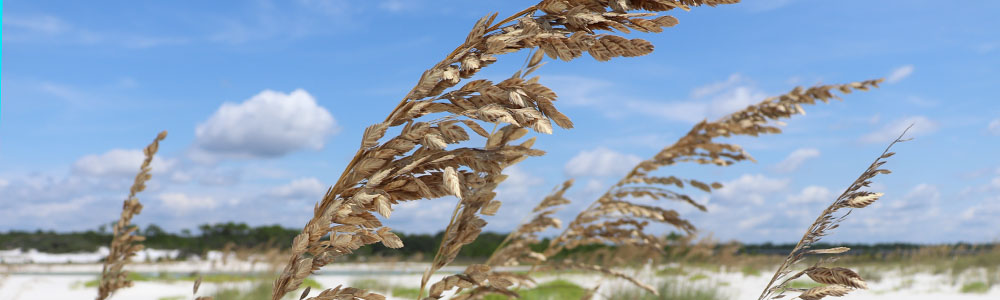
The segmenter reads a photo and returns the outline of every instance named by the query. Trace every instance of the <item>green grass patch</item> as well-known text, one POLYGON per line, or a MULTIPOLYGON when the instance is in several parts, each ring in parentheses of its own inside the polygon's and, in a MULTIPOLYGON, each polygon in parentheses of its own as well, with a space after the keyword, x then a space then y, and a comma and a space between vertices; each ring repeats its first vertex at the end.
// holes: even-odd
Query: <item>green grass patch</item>
MULTIPOLYGON (((151 281, 158 277, 154 277, 146 275, 140 273, 130 272, 126 274, 126 279, 137 282, 147 281, 151 281)), ((84 287, 90 288, 97 287, 100 283, 100 276, 98 278, 84 282, 84 287)), ((165 274, 161 274, 161 276, 165 276, 165 274)))
POLYGON ((741 268, 741 272, 746 276, 760 276, 762 272, 758 269, 754 267, 749 265, 746 265, 741 268))
MULTIPOLYGON (((211 295, 215 300, 249 300, 270 299, 273 286, 273 283, 269 280, 256 282, 250 289, 230 288, 225 288, 218 290, 211 295)), ((287 293, 296 297, 297 297, 306 286, 311 287, 311 292, 313 295, 322 289, 321 285, 313 279, 307 278, 296 292, 287 293)))
POLYGON ((874 270, 870 268, 863 268, 858 270, 859 275, 867 282, 877 283, 881 281, 883 277, 881 272, 877 270, 874 270))
POLYGON ((380 280, 369 278, 362 278, 350 282, 349 286, 383 294, 389 294, 397 298, 418 299, 419 288, 392 285, 380 280))
MULTIPOLYGON (((586 292, 583 288, 571 282, 564 280, 556 280, 537 285, 536 287, 530 289, 518 291, 522 300, 577 300, 583 297, 586 292)), ((484 297, 484 300, 507 300, 507 297, 499 294, 491 294, 484 297)))
POLYGON ((252 286, 249 290, 237 288, 225 288, 218 290, 211 295, 215 300, 242 300, 265 299, 270 299, 271 295, 272 284, 269 282, 261 282, 252 286))
POLYGON ((692 276, 688 279, 691 281, 697 281, 701 280, 708 279, 708 276, 704 274, 697 274, 692 276))
POLYGON ((419 295, 419 288, 413 288, 396 286, 391 289, 391 295, 395 297, 407 299, 413 299, 422 298, 426 295, 419 295))
POLYGON ((973 283, 968 283, 962 286, 961 293, 986 293, 990 290, 990 286, 984 282, 971 282, 973 283))
MULTIPOLYGON (((223 274, 208 274, 202 276, 202 283, 223 283, 247 281, 258 281, 249 290, 236 288, 224 288, 217 291, 212 295, 216 300, 245 300, 270 299, 272 286, 272 279, 263 275, 249 274, 223 274)), ((137 282, 146 282, 157 281, 166 282, 187 281, 194 282, 199 277, 194 275, 176 276, 171 276, 167 273, 163 273, 153 276, 130 272, 127 276, 128 279, 137 282)), ((322 290, 323 286, 313 278, 306 278, 303 282, 299 290, 309 287, 314 291, 322 290)), ((92 288, 96 287, 99 283, 99 278, 82 283, 85 287, 92 288)), ((160 297, 158 300, 175 300, 186 299, 185 296, 160 297)))
MULTIPOLYGON (((309 287, 313 290, 322 290, 323 286, 317 281, 311 278, 307 278, 303 281, 301 288, 309 287)), ((271 281, 267 281, 268 284, 271 284, 271 281)))
POLYGON ((656 274, 660 276, 682 276, 687 275, 687 272, 685 271, 681 268, 676 268, 668 267, 657 271, 656 274))
POLYGON ((808 289, 816 287, 823 286, 823 284, 818 283, 811 281, 806 281, 798 280, 800 281, 795 281, 789 282, 788 287, 791 288, 797 288, 808 289))
MULTIPOLYGON (((147 282, 158 281, 162 282, 189 281, 194 282, 199 277, 194 275, 175 276, 165 273, 160 273, 155 276, 146 275, 142 273, 129 272, 126 278, 135 282, 147 282)), ((217 274, 207 274, 202 276, 202 283, 217 283, 236 282, 258 280, 263 280, 267 278, 263 275, 251 274, 230 274, 221 273, 217 274)), ((100 281, 100 277, 84 282, 83 285, 89 288, 97 287, 100 281)), ((317 285, 319 284, 313 280, 312 282, 317 285)))
POLYGON ((707 288, 690 284, 683 281, 667 281, 659 284, 657 288, 659 295, 655 295, 645 290, 632 286, 625 288, 612 291, 608 300, 721 300, 728 299, 716 289, 707 288))
MULTIPOLYGON (((202 283, 214 283, 235 282, 255 280, 259 280, 265 277, 258 275, 234 274, 209 274, 205 275, 202 275, 202 283)), ((197 280, 198 276, 189 275, 177 278, 180 280, 189 281, 193 281, 197 280)))
POLYGON ((391 291, 392 286, 387 283, 386 282, 371 278, 364 278, 351 281, 348 286, 356 288, 363 289, 371 291, 391 291))

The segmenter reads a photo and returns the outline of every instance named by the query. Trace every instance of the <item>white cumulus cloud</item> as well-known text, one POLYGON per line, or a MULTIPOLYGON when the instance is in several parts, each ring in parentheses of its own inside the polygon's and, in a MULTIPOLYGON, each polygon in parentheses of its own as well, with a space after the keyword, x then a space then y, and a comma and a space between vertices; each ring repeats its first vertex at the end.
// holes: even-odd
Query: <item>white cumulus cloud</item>
POLYGON ((790 184, 788 179, 771 178, 760 174, 745 174, 734 180, 723 183, 723 187, 712 194, 712 200, 723 200, 727 203, 751 203, 755 205, 759 205, 764 204, 765 200, 773 194, 783 190, 790 184))
POLYGON ((835 197, 831 191, 825 187, 819 186, 807 186, 797 194, 789 195, 787 199, 790 204, 802 204, 824 202, 830 202, 832 203, 835 197))
POLYGON ((886 125, 879 129, 862 136, 860 140, 867 143, 890 143, 904 131, 908 126, 913 125, 903 138, 913 137, 934 132, 940 127, 938 123, 924 116, 912 116, 914 117, 903 118, 886 125))
POLYGON ((177 214, 182 214, 197 209, 211 209, 217 207, 218 205, 217 201, 210 197, 197 197, 191 196, 181 193, 165 193, 159 195, 159 199, 163 205, 177 214))
POLYGON ((570 176, 598 176, 621 175, 627 172, 642 160, 638 156, 620 153, 606 148, 601 147, 593 150, 586 151, 582 151, 568 161, 565 167, 565 172, 570 176))
POLYGON ((913 65, 905 65, 895 69, 890 73, 886 79, 887 83, 896 83, 904 79, 909 76, 914 72, 915 68, 913 65))
MULTIPOLYGON (((117 177, 134 176, 138 172, 141 165, 145 158, 145 156, 141 150, 114 149, 102 154, 96 155, 87 155, 77 160, 72 166, 72 171, 76 174, 94 176, 108 176, 117 177)), ((176 162, 175 160, 169 160, 165 161, 156 155, 151 163, 152 173, 161 173, 169 170, 176 162)))
POLYGON ((325 139, 339 130, 335 120, 329 111, 318 105, 315 99, 305 90, 299 89, 287 94, 269 90, 263 91, 242 103, 225 103, 206 121, 198 125, 195 132, 196 138, 196 149, 191 158, 202 161, 211 161, 220 157, 251 158, 264 158, 277 157, 301 149, 322 149, 325 139))
POLYGON ((806 160, 820 156, 820 150, 813 148, 800 148, 789 154, 785 159, 774 166, 774 169, 779 172, 792 172, 798 169, 806 160))
POLYGON ((317 198, 322 197, 327 190, 327 186, 315 178, 299 178, 287 184, 275 188, 271 190, 270 194, 275 197, 282 198, 317 198))

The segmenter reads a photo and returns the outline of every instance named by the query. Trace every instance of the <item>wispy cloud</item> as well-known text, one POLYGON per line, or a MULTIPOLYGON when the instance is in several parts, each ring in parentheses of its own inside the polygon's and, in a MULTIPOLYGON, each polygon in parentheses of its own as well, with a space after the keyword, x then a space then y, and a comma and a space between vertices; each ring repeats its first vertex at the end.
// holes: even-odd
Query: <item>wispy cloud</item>
POLYGON ((913 65, 904 65, 893 70, 887 77, 886 82, 891 84, 892 83, 896 83, 901 81, 909 76, 914 72, 915 68, 913 65))
POLYGON ((992 41, 994 42, 989 42, 981 43, 973 47, 974 51, 980 54, 988 54, 996 50, 996 49, 1000 49, 1000 42, 996 41, 992 41))
POLYGON ((488 219, 492 230, 509 230, 515 226, 522 219, 518 218, 502 217, 503 216, 517 216, 529 214, 531 209, 545 196, 545 190, 549 187, 543 186, 546 182, 544 178, 524 169, 520 165, 515 165, 504 169, 503 174, 509 176, 496 188, 496 200, 501 201, 502 205, 496 217, 492 217, 488 219))
POLYGON ((742 220, 737 224, 737 228, 741 230, 749 230, 759 226, 765 223, 773 218, 773 213, 764 213, 766 214, 761 214, 754 216, 748 217, 742 220))
POLYGON ((566 105, 577 106, 602 107, 606 105, 614 99, 613 86, 615 85, 610 81, 602 79, 581 76, 567 75, 549 75, 541 78, 541 82, 555 90, 559 91, 558 98, 560 102, 566 105))
POLYGON ((97 201, 96 197, 90 196, 74 197, 68 201, 64 201, 43 203, 33 203, 21 206, 17 210, 17 215, 24 217, 24 216, 42 218, 46 218, 62 216, 66 216, 80 211, 89 205, 97 201))
POLYGON ((642 160, 637 156, 629 154, 625 154, 601 147, 593 150, 582 151, 568 161, 565 167, 566 174, 570 176, 601 176, 622 175, 630 170, 635 165, 642 160))
POLYGON ((600 110, 608 117, 620 117, 630 115, 644 115, 674 121, 693 123, 708 118, 716 118, 749 106, 766 98, 767 94, 757 88, 751 80, 739 74, 732 74, 726 80, 712 83, 692 89, 688 100, 670 101, 640 99, 623 93, 610 81, 600 79, 577 76, 548 76, 542 80, 554 89, 560 91, 560 101, 569 105, 589 107, 600 110))
POLYGON ((379 8, 390 12, 401 12, 411 7, 407 4, 407 2, 399 0, 384 0, 379 3, 379 8))
MULTIPOLYGON (((70 30, 69 24, 57 17, 49 15, 15 15, 5 14, 2 23, 5 29, 11 29, 22 30, 38 34, 55 35, 70 30)), ((10 34, 5 32, 5 35, 10 34)))
MULTIPOLYGON (((75 162, 72 167, 73 173, 89 176, 101 176, 124 177, 134 176, 138 171, 145 157, 143 150, 136 150, 114 149, 99 155, 86 155, 75 162)), ((168 172, 176 162, 176 160, 165 160, 159 156, 155 156, 151 164, 153 174, 168 172)))
POLYGON ((226 44, 242 44, 256 42, 269 42, 279 40, 293 40, 330 32, 353 26, 354 16, 362 10, 354 4, 362 2, 343 0, 300 0, 283 2, 257 1, 233 14, 215 16, 207 23, 213 23, 212 32, 207 35, 207 41, 226 44))
POLYGON ((936 131, 940 126, 938 123, 924 116, 913 116, 907 118, 899 119, 861 137, 860 141, 867 143, 889 143, 895 138, 902 134, 905 129, 912 124, 913 126, 907 133, 907 137, 913 137, 928 134, 936 131))
POLYGON ((737 179, 723 183, 723 187, 715 192, 711 196, 711 200, 722 200, 722 202, 733 205, 748 202, 755 205, 762 205, 769 196, 785 189, 789 184, 791 180, 779 178, 773 178, 760 174, 745 174, 737 179))
POLYGON ((960 216, 967 225, 982 228, 995 228, 1000 225, 1000 220, 996 216, 1000 215, 1000 167, 996 171, 997 176, 987 183, 977 187, 969 187, 974 194, 964 195, 963 198, 967 198, 976 199, 973 204, 964 210, 960 216))
POLYGON ((948 230, 947 227, 954 226, 957 220, 953 218, 936 219, 942 215, 941 199, 942 194, 936 185, 925 183, 914 185, 906 194, 901 196, 897 193, 888 194, 873 204, 872 211, 862 212, 857 220, 867 234, 891 236, 895 239, 902 239, 916 241, 924 241, 928 237, 921 234, 940 233, 948 230))
POLYGON ((833 202, 835 196, 833 194, 828 188, 820 186, 811 185, 804 188, 797 194, 789 195, 786 201, 790 204, 803 204, 827 202, 833 202))
POLYGON ((271 196, 284 199, 299 199, 310 198, 317 199, 322 196, 327 189, 327 186, 315 178, 309 177, 311 178, 302 178, 296 179, 287 184, 273 188, 269 193, 271 196))
POLYGON ((813 148, 800 148, 789 154, 785 159, 774 166, 775 171, 786 173, 796 171, 807 159, 815 158, 820 156, 820 150, 813 148))
POLYGON ((158 198, 163 205, 174 213, 180 215, 196 209, 211 209, 218 206, 218 202, 214 199, 210 197, 189 196, 189 195, 182 193, 166 193, 158 195, 158 198))
POLYGON ((747 1, 743 4, 745 8, 751 12, 758 13, 762 12, 766 12, 779 9, 788 5, 796 1, 797 0, 758 0, 754 1, 747 1))
POLYGON ((345 0, 298 0, 299 4, 309 9, 321 12, 333 16, 340 16, 348 12, 351 7, 351 1, 345 0))
POLYGON ((4 30, 3 42, 48 43, 90 45, 109 45, 130 48, 147 48, 171 45, 180 45, 190 43, 190 39, 182 37, 168 37, 139 33, 129 33, 95 30, 72 24, 57 16, 49 15, 35 15, 27 16, 15 15, 9 16, 5 15, 3 20, 4 30))
POLYGON ((660 102, 637 100, 629 100, 624 102, 625 107, 633 113, 664 118, 671 120, 692 123, 707 119, 714 119, 741 109, 766 98, 767 94, 755 87, 750 80, 740 74, 733 74, 727 80, 694 88, 691 92, 691 99, 682 101, 660 102))
POLYGON ((992 120, 987 126, 987 129, 991 134, 996 135, 1000 135, 1000 118, 992 120))

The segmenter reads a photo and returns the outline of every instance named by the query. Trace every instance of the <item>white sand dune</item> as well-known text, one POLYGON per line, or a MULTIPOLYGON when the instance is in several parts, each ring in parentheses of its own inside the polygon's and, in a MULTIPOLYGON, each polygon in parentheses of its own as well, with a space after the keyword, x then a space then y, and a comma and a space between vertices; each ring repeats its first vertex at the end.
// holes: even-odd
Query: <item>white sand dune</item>
MULTIPOLYGON (((94 253, 60 254, 47 254, 34 251, 0 251, 0 300, 69 299, 87 299, 96 296, 96 288, 84 286, 84 282, 97 279, 102 266, 97 262, 108 250, 102 249, 94 253)), ((906 271, 896 269, 877 271, 879 280, 869 280, 870 290, 856 291, 844 297, 830 299, 984 299, 1000 299, 1000 286, 996 286, 984 293, 961 293, 962 284, 979 281, 985 283, 985 271, 974 268, 956 277, 948 274, 934 274, 928 270, 915 269, 906 271)), ((394 286, 415 287, 419 284, 421 272, 427 267, 427 263, 345 263, 329 265, 312 277, 325 288, 353 282, 360 279, 375 279, 382 283, 394 286)), ((195 273, 248 273, 269 271, 273 267, 266 264, 223 258, 222 253, 212 252, 206 258, 183 261, 148 263, 159 258, 174 258, 178 253, 165 250, 149 250, 127 267, 130 271, 151 274, 166 273, 180 275, 195 273)), ((764 285, 769 279, 768 275, 748 276, 737 270, 711 271, 689 267, 684 275, 670 276, 656 276, 649 270, 638 272, 637 276, 652 284, 668 280, 690 287, 716 289, 730 299, 756 299, 764 285)), ((165 298, 190 299, 192 286, 191 281, 142 281, 115 294, 114 299, 158 299, 165 298)), ((591 274, 570 273, 538 278, 540 283, 560 278, 588 288, 600 283, 597 299, 629 284, 620 280, 612 280, 591 274)), ((208 295, 221 288, 237 287, 244 288, 251 286, 251 282, 209 283, 202 283, 199 295, 208 295)), ((451 266, 434 276, 432 282, 446 275, 462 271, 465 267, 451 266)), ((299 295, 291 295, 292 300, 299 295)))

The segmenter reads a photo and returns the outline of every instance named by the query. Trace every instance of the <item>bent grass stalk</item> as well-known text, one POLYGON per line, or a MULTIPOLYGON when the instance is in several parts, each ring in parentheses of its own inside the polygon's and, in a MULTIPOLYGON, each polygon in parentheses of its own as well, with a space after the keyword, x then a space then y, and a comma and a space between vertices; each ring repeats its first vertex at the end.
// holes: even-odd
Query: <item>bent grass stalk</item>
MULTIPOLYGON (((656 289, 632 277, 603 266, 588 264, 568 259, 561 262, 552 262, 548 259, 564 250, 569 250, 583 245, 606 244, 644 249, 651 254, 661 254, 667 241, 645 232, 649 222, 669 224, 690 234, 696 228, 675 211, 653 206, 636 204, 628 200, 644 197, 682 201, 704 211, 705 207, 693 200, 689 195, 671 190, 689 185, 706 192, 721 188, 719 183, 708 184, 692 179, 684 179, 673 176, 663 177, 649 175, 653 171, 682 162, 691 162, 724 166, 752 158, 738 145, 713 142, 715 138, 736 135, 757 136, 761 134, 780 133, 780 128, 769 126, 769 122, 805 113, 800 105, 837 98, 831 91, 836 90, 846 94, 856 90, 867 90, 883 80, 879 79, 837 85, 822 85, 804 89, 798 87, 786 94, 765 99, 761 102, 711 122, 704 121, 697 124, 675 143, 663 149, 652 158, 641 162, 583 211, 540 253, 531 250, 528 245, 538 242, 537 233, 549 228, 559 227, 559 220, 549 216, 555 212, 554 206, 569 203, 562 195, 570 186, 573 181, 568 181, 547 197, 534 209, 535 217, 519 226, 509 234, 487 262, 489 266, 531 263, 532 267, 521 281, 531 281, 530 274, 545 263, 545 267, 560 269, 575 269, 597 271, 612 277, 622 278, 654 294, 656 289)), ((474 290, 471 294, 487 293, 485 290, 474 290)))
MULTIPOLYGON (((297 288, 309 274, 337 258, 365 245, 380 242, 391 248, 403 247, 399 239, 381 224, 373 212, 388 218, 397 202, 459 195, 461 211, 457 215, 432 268, 444 266, 453 258, 450 254, 475 239, 485 222, 475 214, 477 210, 496 210, 500 203, 492 200, 493 190, 502 178, 503 168, 527 157, 541 155, 541 151, 530 149, 531 141, 517 145, 508 144, 526 134, 525 127, 541 133, 551 133, 551 122, 563 128, 572 128, 572 122, 554 108, 555 93, 538 83, 537 77, 528 80, 524 78, 540 66, 541 54, 533 56, 529 68, 497 84, 484 80, 473 81, 444 94, 463 79, 472 77, 482 68, 496 61, 498 55, 536 47, 550 57, 569 61, 586 52, 599 61, 645 55, 654 49, 649 42, 639 39, 628 39, 612 34, 596 34, 601 30, 656 32, 676 24, 676 19, 669 16, 654 17, 656 12, 698 5, 713 5, 739 2, 732 0, 681 0, 673 1, 613 2, 609 4, 578 6, 578 1, 543 1, 497 23, 495 13, 478 20, 462 45, 422 75, 418 82, 383 121, 366 129, 359 149, 340 177, 314 209, 314 215, 292 243, 292 253, 284 269, 274 283, 272 299, 276 300, 297 288), (487 139, 487 147, 444 150, 449 145, 469 139, 461 124, 487 139), (477 122, 488 124, 510 124, 495 133, 487 133, 477 122), (399 135, 380 143, 389 128, 400 130, 399 135), (441 113, 446 116, 430 121, 418 121, 422 116, 441 113), (629 13, 628 10, 645 10, 651 13, 629 13)), ((470 272, 431 288, 431 295, 440 297, 435 291, 449 289, 459 282, 481 286, 487 282, 480 279, 483 267, 473 266, 470 272)), ((362 290, 338 287, 324 291, 313 299, 351 298, 378 299, 383 297, 362 290)), ((500 289, 509 282, 497 279, 491 287, 500 289)))
POLYGON ((802 292, 798 297, 805 300, 816 300, 829 296, 842 296, 855 289, 867 289, 867 285, 862 277, 850 269, 838 267, 828 268, 820 265, 835 261, 836 257, 824 258, 812 266, 789 277, 785 278, 791 271, 791 267, 802 260, 806 255, 815 254, 839 254, 851 250, 845 247, 809 250, 811 246, 829 233, 856 208, 864 208, 878 200, 883 194, 860 190, 872 184, 870 180, 880 174, 888 174, 892 172, 887 169, 880 169, 887 159, 896 153, 888 151, 897 143, 907 141, 902 138, 912 125, 902 132, 880 155, 832 204, 826 207, 806 231, 803 236, 776 271, 758 299, 775 298, 783 297, 783 293, 787 291, 802 292), (805 274, 814 281, 825 285, 808 289, 791 288, 787 284, 805 274), (838 216, 833 215, 841 209, 848 209, 845 213, 838 216))
POLYGON ((151 163, 158 148, 159 142, 166 138, 167 132, 163 131, 143 150, 145 157, 130 189, 129 195, 124 201, 121 216, 114 226, 113 231, 113 236, 110 246, 110 251, 104 262, 98 290, 97 300, 107 299, 116 291, 123 288, 131 287, 134 283, 127 278, 128 272, 123 269, 131 257, 144 248, 141 243, 145 238, 135 233, 139 228, 130 224, 132 217, 139 214, 143 207, 136 195, 145 189, 145 184, 151 177, 151 163))
MULTIPOLYGON (((566 182, 534 210, 535 217, 510 234, 485 264, 472 264, 462 273, 446 277, 428 286, 430 275, 452 262, 462 247, 474 241, 486 224, 480 215, 494 215, 500 207, 493 190, 506 178, 502 170, 531 156, 541 156, 545 152, 533 148, 534 138, 518 143, 529 131, 552 134, 553 124, 566 129, 574 127, 570 119, 555 108, 556 93, 528 75, 542 66, 543 56, 568 61, 581 57, 585 52, 599 61, 650 54, 654 46, 643 39, 627 39, 613 32, 659 32, 678 23, 676 18, 658 14, 677 8, 689 10, 690 6, 732 4, 739 0, 688 0, 626 1, 544 0, 496 23, 497 13, 479 19, 462 44, 425 72, 382 122, 366 127, 358 151, 314 209, 314 214, 293 241, 287 262, 273 284, 271 300, 277 300, 298 289, 310 274, 363 246, 378 243, 391 248, 403 247, 402 241, 377 217, 388 219, 399 202, 454 196, 458 199, 440 246, 422 279, 419 297, 439 300, 447 290, 472 289, 453 298, 470 299, 492 292, 518 298, 511 285, 534 282, 529 275, 493 270, 494 266, 531 263, 533 271, 544 263, 553 268, 591 270, 627 280, 656 294, 655 289, 625 274, 603 266, 570 260, 547 262, 559 252, 594 243, 634 246, 663 251, 663 238, 643 232, 650 222, 669 224, 690 234, 696 228, 675 211, 628 201, 641 197, 681 201, 705 210, 688 195, 671 189, 691 186, 708 193, 722 185, 669 176, 654 176, 649 173, 681 162, 723 166, 752 158, 738 145, 713 142, 713 138, 782 132, 767 122, 805 112, 800 106, 834 98, 831 89, 846 93, 878 86, 878 80, 796 89, 787 94, 769 99, 713 122, 701 121, 677 142, 637 166, 576 217, 540 254, 528 248, 542 230, 562 225, 553 215, 556 207, 569 202, 562 196, 572 183, 566 182), (537 48, 524 68, 503 81, 474 80, 458 85, 495 61, 499 55, 537 48), (471 138, 468 129, 485 139, 482 147, 452 147, 471 138), (492 124, 492 132, 482 129, 492 124)), ((113 291, 130 285, 121 266, 143 246, 130 221, 142 208, 135 196, 149 178, 149 164, 165 131, 146 149, 146 159, 124 205, 121 219, 116 223, 112 251, 104 267, 98 299, 106 299, 113 291)), ((864 281, 841 268, 824 268, 816 265, 792 277, 806 275, 829 286, 804 292, 800 297, 807 299, 845 293, 844 288, 864 288, 864 281)), ((385 299, 381 295, 357 288, 336 286, 309 298, 310 289, 304 290, 299 299, 385 299)), ((865 207, 881 195, 861 191, 842 201, 842 207, 865 207)), ((784 264, 765 290, 765 295, 786 283, 771 287, 785 270, 784 264)), ((838 253, 847 250, 836 248, 807 253, 838 253)))

